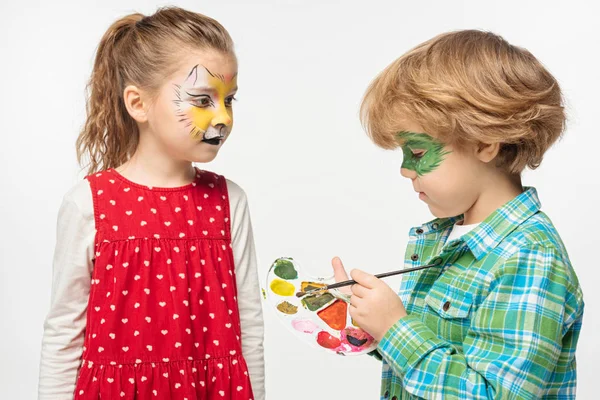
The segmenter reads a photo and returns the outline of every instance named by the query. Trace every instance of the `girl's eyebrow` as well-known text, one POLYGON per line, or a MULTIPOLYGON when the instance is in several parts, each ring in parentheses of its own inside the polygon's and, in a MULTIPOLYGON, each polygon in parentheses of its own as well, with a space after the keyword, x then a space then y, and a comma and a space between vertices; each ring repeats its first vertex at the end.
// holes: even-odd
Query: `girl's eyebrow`
POLYGON ((215 88, 207 86, 203 86, 201 87, 194 87, 186 88, 186 94, 187 92, 189 95, 189 91, 200 91, 211 92, 215 92, 216 90, 215 88))
POLYGON ((186 90, 186 94, 192 97, 204 97, 208 95, 205 94, 196 94, 190 93, 187 91, 186 90))
MULTIPOLYGON (((200 86, 198 87, 194 87, 186 88, 186 93, 191 96, 195 95, 189 92, 191 91, 208 92, 213 92, 213 93, 217 92, 216 88, 208 86, 200 86)), ((230 92, 228 93, 233 93, 237 91, 239 87, 235 86, 237 87, 232 88, 230 92)))

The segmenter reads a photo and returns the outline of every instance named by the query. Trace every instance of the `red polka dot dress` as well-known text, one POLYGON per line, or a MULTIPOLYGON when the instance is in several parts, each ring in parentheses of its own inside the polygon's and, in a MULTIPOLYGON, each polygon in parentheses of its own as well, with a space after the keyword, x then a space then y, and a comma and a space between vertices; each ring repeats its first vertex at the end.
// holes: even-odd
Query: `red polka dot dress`
POLYGON ((75 391, 75 399, 228 399, 251 400, 253 396, 246 363, 242 355, 240 326, 229 221, 229 206, 226 179, 210 172, 198 171, 194 183, 176 188, 155 188, 139 185, 129 181, 112 169, 88 177, 93 194, 96 233, 94 266, 87 315, 83 360, 75 391))

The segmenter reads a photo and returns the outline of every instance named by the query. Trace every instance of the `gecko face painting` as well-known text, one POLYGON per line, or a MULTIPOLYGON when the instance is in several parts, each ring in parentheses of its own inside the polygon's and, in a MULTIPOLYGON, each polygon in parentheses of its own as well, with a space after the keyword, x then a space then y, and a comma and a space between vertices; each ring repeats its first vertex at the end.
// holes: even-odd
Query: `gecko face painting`
POLYGON ((412 122, 407 122, 409 128, 397 134, 398 141, 403 153, 401 175, 410 180, 414 190, 418 195, 419 199, 425 203, 433 215, 438 218, 444 218, 458 216, 469 210, 476 202, 479 195, 479 189, 484 183, 485 177, 489 176, 489 170, 495 167, 481 161, 478 157, 478 146, 472 146, 459 149, 452 145, 443 143, 443 141, 424 132, 421 126, 412 122))
POLYGON ((349 296, 335 289, 299 297, 295 294, 321 288, 336 281, 332 278, 316 278, 307 276, 296 261, 286 257, 275 260, 267 275, 266 297, 269 301, 270 307, 276 314, 278 319, 297 337, 315 347, 341 355, 358 355, 367 353, 374 350, 377 346, 377 342, 367 333, 355 325, 349 313, 349 296))
POLYGON ((418 176, 422 176, 431 172, 439 167, 450 151, 444 150, 444 145, 430 136, 423 133, 403 132, 399 132, 398 137, 402 142, 403 159, 402 168, 414 171, 418 176))

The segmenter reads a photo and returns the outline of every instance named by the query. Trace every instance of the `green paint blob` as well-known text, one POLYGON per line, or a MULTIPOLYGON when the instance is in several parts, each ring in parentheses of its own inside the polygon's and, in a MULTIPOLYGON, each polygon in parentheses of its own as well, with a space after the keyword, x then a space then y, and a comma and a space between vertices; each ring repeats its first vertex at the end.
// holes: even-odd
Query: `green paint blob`
POLYGON ((302 303, 307 309, 311 311, 315 311, 321 308, 335 299, 334 296, 329 293, 324 293, 317 295, 307 296, 302 299, 302 303))
POLYGON ((298 272, 296 271, 292 262, 288 260, 284 259, 278 259, 275 263, 274 274, 283 279, 287 280, 298 279, 298 272))
POLYGON ((416 172, 420 177, 438 168, 450 151, 444 150, 444 144, 424 133, 417 133, 402 131, 397 136, 402 141, 403 159, 402 168, 408 169, 416 172), (415 154, 417 151, 422 152, 422 155, 415 154))
POLYGON ((271 290, 276 294, 284 297, 293 296, 295 293, 295 286, 289 283, 279 279, 274 279, 270 285, 271 290))

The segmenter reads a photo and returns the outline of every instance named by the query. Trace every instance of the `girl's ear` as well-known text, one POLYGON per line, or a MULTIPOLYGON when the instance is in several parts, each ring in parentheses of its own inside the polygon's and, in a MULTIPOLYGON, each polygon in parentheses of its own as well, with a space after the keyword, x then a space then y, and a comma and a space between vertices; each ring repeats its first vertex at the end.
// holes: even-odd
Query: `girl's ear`
POLYGON ((143 123, 147 122, 147 108, 144 102, 141 90, 137 87, 133 85, 129 85, 124 89, 123 96, 124 103, 127 110, 129 114, 135 121, 139 123, 143 123))
POLYGON ((479 160, 485 163, 488 163, 495 159, 498 154, 500 149, 500 143, 487 144, 481 143, 476 150, 475 155, 479 160))

